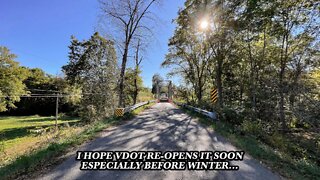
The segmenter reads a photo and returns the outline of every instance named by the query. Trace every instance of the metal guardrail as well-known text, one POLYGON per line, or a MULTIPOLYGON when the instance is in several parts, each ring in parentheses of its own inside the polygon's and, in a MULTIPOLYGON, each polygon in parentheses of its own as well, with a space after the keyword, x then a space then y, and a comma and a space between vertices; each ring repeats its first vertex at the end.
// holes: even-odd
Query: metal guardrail
POLYGON ((132 106, 127 107, 124 109, 124 113, 127 113, 132 111, 138 108, 147 104, 155 102, 155 100, 151 100, 151 101, 142 102, 134 105, 132 106))
POLYGON ((217 120, 217 114, 214 112, 207 111, 202 109, 191 106, 186 104, 175 102, 175 104, 197 112, 210 118, 214 120, 217 120))

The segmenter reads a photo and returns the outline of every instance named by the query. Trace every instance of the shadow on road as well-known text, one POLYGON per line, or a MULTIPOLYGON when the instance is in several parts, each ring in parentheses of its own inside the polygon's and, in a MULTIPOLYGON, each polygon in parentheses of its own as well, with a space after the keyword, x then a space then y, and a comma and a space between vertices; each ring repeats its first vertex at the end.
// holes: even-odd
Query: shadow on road
MULTIPOLYGON (((103 151, 186 151, 210 151, 220 150, 229 151, 237 149, 229 143, 222 137, 213 132, 212 130, 202 126, 193 118, 187 115, 169 103, 159 103, 142 113, 137 117, 127 123, 120 126, 105 130, 102 136, 91 142, 80 150, 103 151)), ((243 161, 239 161, 232 163, 240 167, 240 171, 128 171, 80 171, 80 162, 76 161, 74 155, 42 179, 102 179, 100 178, 109 179, 279 179, 279 177, 266 168, 259 164, 258 162, 247 157, 243 161)))

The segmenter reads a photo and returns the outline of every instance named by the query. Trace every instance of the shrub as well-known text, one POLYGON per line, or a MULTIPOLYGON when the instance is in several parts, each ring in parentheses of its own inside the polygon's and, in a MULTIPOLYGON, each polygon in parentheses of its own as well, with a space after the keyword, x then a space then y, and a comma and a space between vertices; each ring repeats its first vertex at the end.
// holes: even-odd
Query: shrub
POLYGON ((221 114, 223 119, 228 122, 234 125, 240 125, 243 121, 243 117, 234 110, 230 108, 225 107, 225 108, 222 109, 222 113, 221 114))
POLYGON ((287 138, 284 137, 284 136, 277 132, 273 133, 268 139, 268 142, 271 146, 280 150, 280 151, 287 152, 289 145, 288 147, 289 142, 288 142, 287 138))
POLYGON ((259 137, 257 138, 262 138, 264 135, 265 134, 261 124, 259 121, 254 121, 244 120, 241 125, 241 131, 245 133, 245 134, 249 134, 259 137))
POLYGON ((81 112, 81 116, 83 119, 84 120, 87 122, 94 122, 96 120, 97 116, 97 111, 95 106, 93 105, 89 105, 85 106, 83 110, 81 112))

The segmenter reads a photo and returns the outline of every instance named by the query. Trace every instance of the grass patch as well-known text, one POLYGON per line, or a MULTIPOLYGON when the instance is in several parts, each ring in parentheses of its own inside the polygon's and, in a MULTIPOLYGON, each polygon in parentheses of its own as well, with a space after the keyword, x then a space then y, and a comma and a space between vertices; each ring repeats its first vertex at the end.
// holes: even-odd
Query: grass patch
POLYGON ((295 157, 290 156, 287 151, 283 151, 275 150, 276 148, 270 146, 256 137, 252 135, 245 135, 240 132, 229 123, 224 121, 213 121, 202 115, 184 108, 181 109, 191 116, 198 118, 200 123, 211 127, 218 133, 223 136, 240 149, 244 150, 245 152, 249 154, 254 158, 259 160, 283 176, 291 179, 295 179, 299 180, 304 179, 319 179, 320 175, 320 167, 313 162, 303 159, 295 159, 295 157))
POLYGON ((96 137, 97 133, 108 127, 121 124, 126 120, 128 120, 132 118, 138 113, 149 107, 154 104, 148 104, 137 109, 131 113, 126 114, 124 117, 113 117, 107 118, 101 121, 98 121, 88 125, 82 126, 81 125, 82 129, 76 133, 69 134, 68 136, 62 136, 66 131, 69 132, 72 127, 64 128, 59 129, 59 134, 53 137, 54 141, 47 143, 47 145, 41 148, 37 149, 30 153, 28 153, 19 157, 10 163, 0 168, 0 177, 4 179, 14 179, 21 176, 25 175, 29 175, 35 172, 58 162, 60 157, 66 153, 72 148, 80 145, 87 141, 92 139, 96 137))
MULTIPOLYGON (((17 157, 30 152, 31 151, 42 146, 42 145, 47 143, 48 139, 55 135, 52 130, 54 130, 55 121, 55 117, 27 116, 4 116, 0 118, 0 167, 1 167, 15 160, 17 157)), ((70 117, 63 117, 58 119, 58 124, 61 126, 69 126, 79 121, 79 119, 70 117)), ((80 128, 72 128, 71 132, 77 131, 80 128)), ((60 132, 66 135, 68 135, 64 132, 60 132)))

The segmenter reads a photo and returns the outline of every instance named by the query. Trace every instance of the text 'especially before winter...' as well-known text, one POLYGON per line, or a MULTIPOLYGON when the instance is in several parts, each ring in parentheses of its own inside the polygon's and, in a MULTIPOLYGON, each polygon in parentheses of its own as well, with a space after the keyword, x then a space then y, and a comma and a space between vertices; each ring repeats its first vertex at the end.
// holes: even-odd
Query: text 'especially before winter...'
POLYGON ((168 151, 164 152, 158 151, 131 151, 133 152, 125 151, 78 151, 76 155, 76 160, 81 161, 80 170, 238 170, 239 166, 234 165, 232 161, 242 161, 244 157, 244 151, 168 151))

